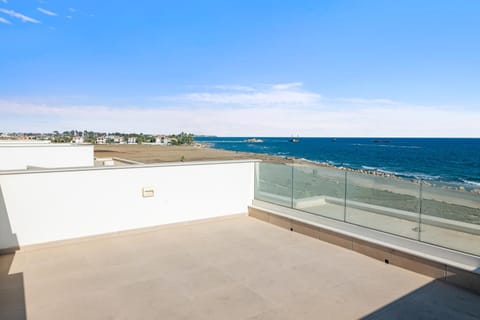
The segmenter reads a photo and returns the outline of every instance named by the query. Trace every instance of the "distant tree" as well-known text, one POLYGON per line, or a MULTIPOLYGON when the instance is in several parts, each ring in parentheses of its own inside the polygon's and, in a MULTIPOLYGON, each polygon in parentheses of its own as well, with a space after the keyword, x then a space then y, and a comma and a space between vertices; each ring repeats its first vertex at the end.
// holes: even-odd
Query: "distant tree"
POLYGON ((96 142, 96 139, 92 133, 89 133, 87 137, 83 140, 87 143, 92 143, 92 144, 96 142))

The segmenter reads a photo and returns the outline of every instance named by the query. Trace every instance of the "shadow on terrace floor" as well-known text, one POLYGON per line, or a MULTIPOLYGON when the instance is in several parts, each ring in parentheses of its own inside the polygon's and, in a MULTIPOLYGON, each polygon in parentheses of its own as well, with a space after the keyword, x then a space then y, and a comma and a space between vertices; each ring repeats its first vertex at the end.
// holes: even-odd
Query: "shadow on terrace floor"
MULTIPOLYGON (((25 295, 24 286, 23 273, 18 273, 10 274, 10 269, 16 254, 10 254, 0 255, 0 319, 4 320, 13 319, 26 319, 25 295)), ((0 244, 3 246, 7 246, 13 250, 18 249, 18 243, 16 237, 12 232, 3 193, 0 186, 0 244)))
POLYGON ((362 318, 363 320, 384 319, 459 319, 471 320, 479 319, 480 315, 480 303, 472 303, 472 301, 480 301, 480 296, 448 284, 442 281, 435 280, 411 292, 387 305, 386 305, 362 318), (471 295, 471 299, 465 299, 466 295, 471 295))

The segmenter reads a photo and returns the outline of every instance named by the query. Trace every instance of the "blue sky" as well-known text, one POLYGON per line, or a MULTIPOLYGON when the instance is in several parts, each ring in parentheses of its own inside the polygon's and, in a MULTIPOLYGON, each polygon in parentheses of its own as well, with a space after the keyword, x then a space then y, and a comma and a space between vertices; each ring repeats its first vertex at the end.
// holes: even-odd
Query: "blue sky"
POLYGON ((76 129, 162 133, 189 131, 201 134, 249 136, 402 136, 480 136, 480 1, 435 1, 354 1, 247 1, 78 1, 0 0, 0 131, 46 131, 76 129))

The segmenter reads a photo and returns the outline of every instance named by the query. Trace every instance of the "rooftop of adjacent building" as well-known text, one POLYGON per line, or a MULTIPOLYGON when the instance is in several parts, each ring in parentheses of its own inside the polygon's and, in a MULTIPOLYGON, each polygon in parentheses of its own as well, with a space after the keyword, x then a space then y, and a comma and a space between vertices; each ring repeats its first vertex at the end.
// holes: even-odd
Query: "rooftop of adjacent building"
POLYGON ((480 296, 432 278, 387 264, 352 251, 242 215, 171 225, 148 230, 98 237, 17 251, 14 255, 0 256, 0 319, 298 319, 399 319, 438 318, 461 319, 477 319, 480 312, 480 296))

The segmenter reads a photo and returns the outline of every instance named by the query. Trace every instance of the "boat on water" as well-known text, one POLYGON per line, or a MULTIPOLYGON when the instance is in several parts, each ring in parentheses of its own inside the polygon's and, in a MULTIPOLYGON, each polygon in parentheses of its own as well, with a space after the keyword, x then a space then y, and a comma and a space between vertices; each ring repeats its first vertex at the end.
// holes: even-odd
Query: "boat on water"
POLYGON ((251 138, 244 140, 244 142, 251 143, 261 143, 265 142, 261 139, 251 138))
POLYGON ((296 138, 293 138, 289 139, 289 142, 295 143, 299 143, 300 141, 300 139, 296 138))

